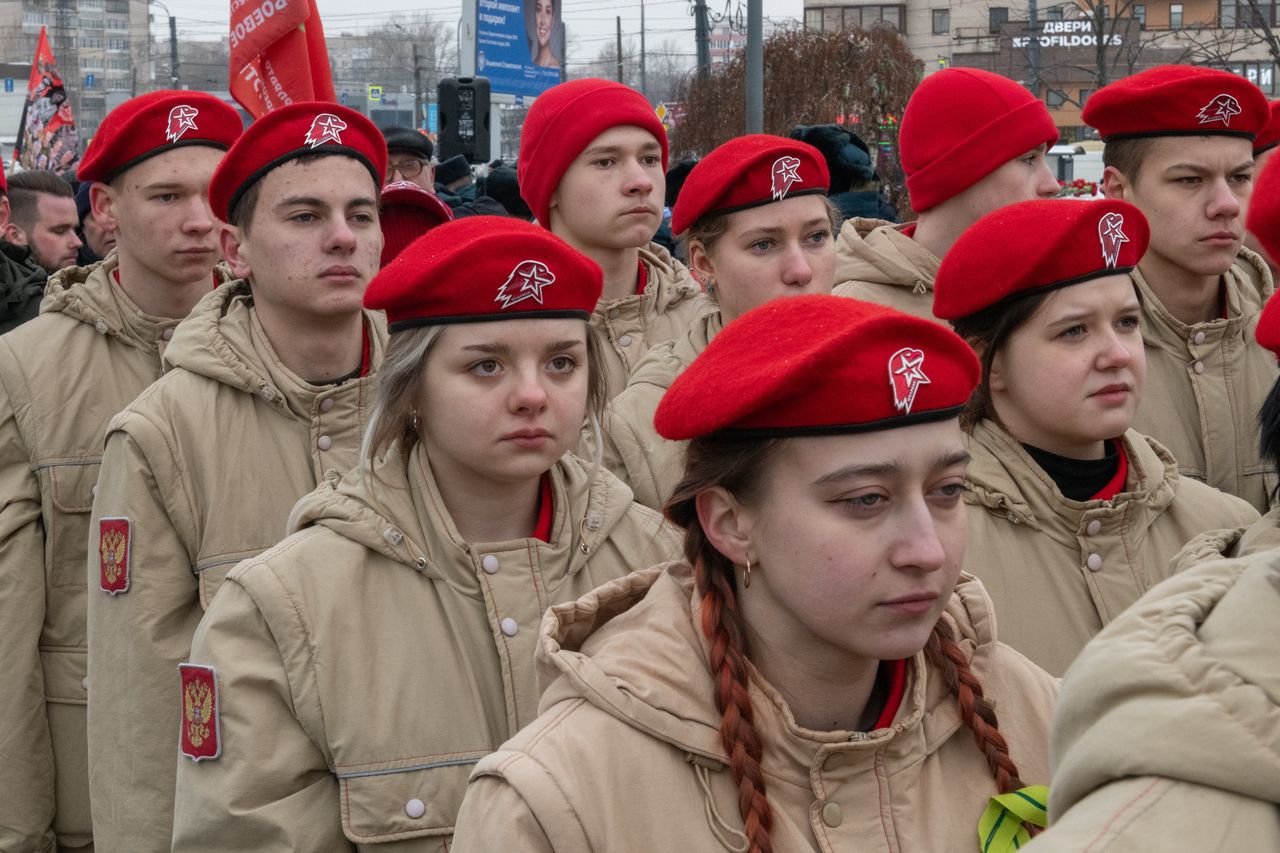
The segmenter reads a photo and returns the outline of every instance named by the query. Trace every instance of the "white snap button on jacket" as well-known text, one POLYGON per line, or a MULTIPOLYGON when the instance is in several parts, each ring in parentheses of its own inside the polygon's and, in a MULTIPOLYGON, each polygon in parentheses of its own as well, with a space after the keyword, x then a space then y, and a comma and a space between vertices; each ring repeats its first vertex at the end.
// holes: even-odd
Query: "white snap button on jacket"
POLYGON ((494 574, 499 570, 500 562, 498 558, 494 555, 490 554, 483 557, 481 564, 482 569, 487 573, 494 574))
POLYGON ((1098 554, 1090 554, 1086 561, 1086 564, 1089 570, 1096 572, 1102 569, 1103 563, 1101 556, 1098 554))
POLYGON ((1194 372, 1197 374, 1203 374, 1205 370, 1204 362, 1200 361, 1196 361, 1193 366, 1194 372))
POLYGON ((328 435, 323 435, 318 438, 317 445, 320 451, 328 451, 332 446, 332 440, 328 435))
POLYGON ((405 805, 405 812, 407 816, 413 819, 421 818, 425 813, 425 805, 421 799, 413 798, 408 801, 405 805))
POLYGON ((334 401, 332 397, 327 397, 320 402, 319 407, 322 412, 328 412, 332 410, 334 406, 334 401))
POLYGON ((162 337, 165 341, 169 341, 173 338, 174 328, 166 328, 162 333, 162 337))
POLYGON ((629 335, 624 334, 619 337, 618 341, 621 346, 625 347, 629 346, 632 340, 629 335))
POLYGON ((1193 340, 1195 344, 1203 344, 1206 338, 1206 334, 1202 331, 1198 331, 1194 336, 1193 340))
POLYGON ((82 679, 82 687, 87 691, 89 687, 89 680, 87 676, 82 679))
POLYGON ((517 623, 513 618, 508 617, 501 620, 500 624, 500 628, 503 634, 509 637, 513 637, 518 633, 519 627, 517 623))
POLYGON ((1100 532, 1101 526, 1101 521, 1094 519, 1089 521, 1086 527, 1086 533, 1090 536, 1095 536, 1100 532))
POLYGON ((95 319, 95 329, 101 334, 106 334, 109 330, 109 326, 104 318, 99 317, 95 319))
POLYGON ((843 820, 842 810, 839 804, 834 802, 828 802, 822 809, 822 818, 824 823, 829 827, 834 828, 840 826, 843 820))

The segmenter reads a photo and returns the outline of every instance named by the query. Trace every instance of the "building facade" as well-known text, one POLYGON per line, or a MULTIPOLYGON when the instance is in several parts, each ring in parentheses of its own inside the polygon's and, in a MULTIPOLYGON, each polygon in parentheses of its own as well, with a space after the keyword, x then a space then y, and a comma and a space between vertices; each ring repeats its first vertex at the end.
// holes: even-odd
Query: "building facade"
POLYGON ((1174 63, 1216 66, 1246 76, 1273 99, 1280 92, 1275 59, 1262 32, 1278 23, 1275 0, 1146 0, 1143 4, 1129 0, 1076 0, 1072 2, 999 5, 1003 0, 908 0, 898 3, 867 3, 856 0, 805 0, 805 27, 830 30, 846 27, 889 27, 901 33, 908 48, 922 62, 925 75, 949 66, 986 68, 1019 81, 1042 97, 1068 140, 1088 137, 1079 115, 1087 98, 1101 85, 1160 64, 1174 63))

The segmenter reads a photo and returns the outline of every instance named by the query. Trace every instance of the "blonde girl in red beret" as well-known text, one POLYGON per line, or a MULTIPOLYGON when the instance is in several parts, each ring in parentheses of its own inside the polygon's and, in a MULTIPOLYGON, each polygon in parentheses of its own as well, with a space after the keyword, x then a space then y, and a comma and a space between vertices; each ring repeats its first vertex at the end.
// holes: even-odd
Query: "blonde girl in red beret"
POLYGON ((1056 690, 1053 679, 996 639, 990 604, 979 582, 960 573, 967 533, 962 493, 967 455, 957 416, 978 378, 977 360, 961 340, 937 323, 831 295, 768 302, 729 325, 673 384, 655 418, 663 436, 687 441, 685 473, 667 511, 685 529, 684 560, 638 572, 547 613, 538 662, 549 678, 538 720, 477 766, 459 820, 453 851, 727 850, 742 853, 871 850, 935 853, 1011 850, 1028 839, 1021 817, 1036 818, 1047 773, 1047 732, 1056 690))
POLYGON ((833 239, 840 215, 826 199, 829 182, 827 164, 819 151, 804 142, 763 134, 738 137, 718 147, 692 169, 673 212, 673 231, 683 239, 694 274, 703 284, 714 308, 696 321, 685 335, 654 348, 634 369, 625 389, 609 403, 603 422, 603 463, 632 487, 638 502, 660 510, 681 477, 683 443, 663 439, 654 431, 653 416, 665 391, 723 327, 745 312, 775 298, 832 292, 837 251, 833 239))
POLYGON ((599 267, 541 228, 509 219, 475 217, 441 225, 407 248, 370 283, 365 306, 386 311, 391 335, 362 465, 340 482, 329 482, 294 507, 291 538, 231 571, 194 637, 191 661, 181 667, 183 716, 173 850, 342 850, 388 844, 443 853, 448 847, 468 775, 478 760, 536 717, 538 696, 532 663, 538 624, 547 606, 572 599, 676 550, 675 535, 656 513, 633 503, 624 483, 567 455, 590 408, 599 406, 604 392, 587 320, 602 288, 599 267))
POLYGON ((1089 638, 1171 572, 1169 561, 1192 537, 1207 529, 1247 524, 1258 516, 1247 503, 1179 474, 1177 461, 1160 443, 1129 429, 1145 389, 1146 361, 1140 325, 1140 300, 1129 273, 1147 249, 1148 222, 1136 207, 1121 201, 1026 201, 985 216, 961 236, 941 266, 935 290, 935 311, 977 350, 983 365, 982 382, 964 419, 972 455, 966 497, 971 519, 971 541, 965 568, 983 580, 995 603, 1003 638, 1050 672, 1061 675, 1089 638))

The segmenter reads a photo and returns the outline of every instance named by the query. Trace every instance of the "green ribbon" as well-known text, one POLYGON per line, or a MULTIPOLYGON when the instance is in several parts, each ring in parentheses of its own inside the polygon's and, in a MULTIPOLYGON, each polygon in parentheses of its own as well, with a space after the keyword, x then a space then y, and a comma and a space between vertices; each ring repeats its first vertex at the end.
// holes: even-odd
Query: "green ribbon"
POLYGON ((1026 823, 1042 828, 1047 826, 1047 806, 1049 791, 1045 785, 1031 785, 1017 791, 992 797, 979 822, 978 835, 980 853, 1008 853, 1019 849, 1031 839, 1026 823))

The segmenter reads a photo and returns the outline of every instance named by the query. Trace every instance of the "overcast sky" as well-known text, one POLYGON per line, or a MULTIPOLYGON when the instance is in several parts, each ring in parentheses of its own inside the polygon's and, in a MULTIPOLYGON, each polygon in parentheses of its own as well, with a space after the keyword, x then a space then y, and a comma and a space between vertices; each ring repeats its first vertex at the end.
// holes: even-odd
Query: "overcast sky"
MULTIPOLYGON (((612 0, 564 0, 563 17, 569 32, 571 62, 590 61, 606 41, 615 37, 615 17, 621 14, 624 37, 638 35, 640 28, 640 3, 635 0, 623 3, 612 0)), ((461 0, 359 0, 360 12, 353 12, 352 0, 317 0, 326 31, 360 33, 384 23, 395 14, 410 15, 425 13, 455 27, 461 13, 461 0)), ((678 51, 687 53, 691 62, 694 51, 692 5, 688 0, 645 0, 646 49, 653 52, 667 39, 675 39, 678 51)), ((226 37, 230 3, 211 0, 163 0, 178 22, 179 38, 212 40, 226 37)), ((802 0, 763 0, 764 16, 778 20, 802 17, 802 0)), ((741 8, 745 17, 745 1, 706 0, 713 15, 741 8)), ((153 29, 158 38, 167 37, 167 25, 157 7, 153 29)))

